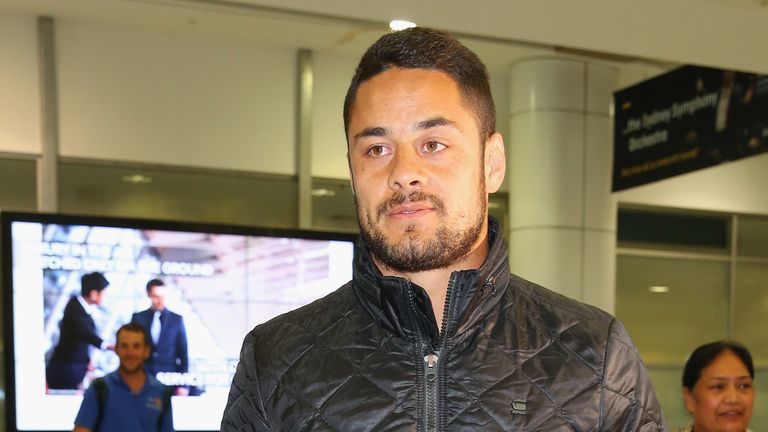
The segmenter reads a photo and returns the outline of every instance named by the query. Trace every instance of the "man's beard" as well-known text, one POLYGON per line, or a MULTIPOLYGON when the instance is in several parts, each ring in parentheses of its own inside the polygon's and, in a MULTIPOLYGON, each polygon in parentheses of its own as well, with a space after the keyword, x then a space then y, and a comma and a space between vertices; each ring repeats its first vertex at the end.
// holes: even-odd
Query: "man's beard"
MULTIPOLYGON (((376 224, 390 208, 408 202, 429 201, 439 216, 445 217, 447 213, 443 200, 436 196, 420 192, 414 192, 408 195, 397 193, 377 207, 375 216, 366 216, 365 224, 356 198, 362 241, 369 252, 378 259, 388 268, 397 272, 408 273, 420 272, 448 267, 469 255, 482 232, 486 216, 486 203, 482 198, 478 200, 479 213, 477 217, 468 227, 453 229, 443 224, 437 228, 431 238, 419 239, 418 227, 414 224, 407 227, 405 237, 398 243, 391 242, 376 224)), ((485 196, 485 185, 481 183, 479 198, 485 196)))

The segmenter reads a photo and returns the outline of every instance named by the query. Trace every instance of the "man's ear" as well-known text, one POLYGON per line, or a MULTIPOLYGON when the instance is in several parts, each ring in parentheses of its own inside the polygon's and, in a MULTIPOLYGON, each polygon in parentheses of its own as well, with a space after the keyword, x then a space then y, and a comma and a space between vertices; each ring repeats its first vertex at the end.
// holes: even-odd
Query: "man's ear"
POLYGON ((352 170, 350 157, 348 151, 346 154, 348 165, 348 169, 350 181, 350 185, 352 190, 353 196, 355 195, 354 178, 353 170, 352 170))
POLYGON ((500 133, 494 132, 486 141, 484 159, 485 177, 487 193, 493 193, 499 190, 503 182, 506 169, 506 163, 505 150, 503 138, 500 133))

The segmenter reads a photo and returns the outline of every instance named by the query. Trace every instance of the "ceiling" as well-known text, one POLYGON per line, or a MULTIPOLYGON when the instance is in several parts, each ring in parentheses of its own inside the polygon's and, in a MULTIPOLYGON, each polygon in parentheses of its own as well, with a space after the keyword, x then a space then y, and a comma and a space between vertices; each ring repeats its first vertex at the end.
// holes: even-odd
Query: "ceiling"
MULTIPOLYGON (((344 0, 238 0, 243 4, 281 8, 324 15, 332 15, 364 20, 381 21, 396 18, 409 19, 423 25, 449 30, 458 33, 546 46, 574 49, 667 62, 696 64, 764 73, 768 71, 768 58, 757 46, 768 39, 768 0, 645 0, 641 2, 630 0, 550 0, 528 1, 523 0, 423 1, 395 0, 379 2, 344 0)), ((195 3, 212 3, 212 0, 196 0, 195 3)))
MULTIPOLYGON (((388 29, 386 20, 355 19, 311 12, 303 12, 258 5, 252 2, 232 2, 213 0, 0 0, 0 13, 5 13, 48 16, 60 21, 88 22, 127 26, 155 31, 176 33, 191 37, 211 38, 276 47, 300 48, 358 56, 388 29)), ((463 41, 483 59, 491 71, 505 69, 513 59, 553 52, 553 47, 529 43, 512 43, 494 38, 478 37, 464 35, 463 41)))
POLYGON ((393 18, 409 19, 420 24, 454 32, 481 54, 491 69, 508 66, 510 59, 556 51, 590 56, 613 61, 671 64, 688 63, 766 73, 768 69, 768 56, 762 55, 758 42, 768 40, 768 0, 644 0, 641 7, 633 0, 593 0, 577 2, 570 0, 475 0, 471 2, 424 0, 416 2, 408 0, 391 0, 384 2, 340 0, 0 0, 0 12, 53 16, 58 19, 95 21, 151 28, 157 30, 262 43, 271 46, 301 47, 316 50, 327 50, 358 55, 386 29, 386 22, 393 18), (504 59, 503 63, 496 65, 493 59, 504 59))

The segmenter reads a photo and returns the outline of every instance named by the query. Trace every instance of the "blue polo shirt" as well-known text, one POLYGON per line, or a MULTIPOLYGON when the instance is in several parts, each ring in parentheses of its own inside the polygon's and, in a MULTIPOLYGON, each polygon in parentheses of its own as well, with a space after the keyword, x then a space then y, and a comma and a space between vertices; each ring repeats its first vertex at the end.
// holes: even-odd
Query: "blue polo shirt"
MULTIPOLYGON (((128 386, 122 379, 117 370, 104 376, 107 389, 106 394, 106 401, 101 422, 100 430, 112 432, 173 432, 171 406, 167 408, 160 428, 158 431, 158 420, 160 415, 163 395, 163 385, 148 373, 146 377, 146 382, 138 394, 133 394, 128 386)), ((85 392, 82 404, 75 420, 75 425, 85 427, 94 430, 99 408, 95 389, 91 385, 85 392)))

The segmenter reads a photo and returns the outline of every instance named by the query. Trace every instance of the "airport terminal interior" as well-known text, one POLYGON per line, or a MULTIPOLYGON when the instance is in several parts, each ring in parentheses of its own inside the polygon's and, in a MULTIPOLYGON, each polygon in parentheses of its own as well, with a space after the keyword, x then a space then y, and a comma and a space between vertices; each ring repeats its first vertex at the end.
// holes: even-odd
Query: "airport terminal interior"
MULTIPOLYGON (((347 174, 346 147, 341 111, 344 94, 361 52, 388 30, 389 19, 401 18, 454 33, 488 65, 497 112, 497 129, 506 139, 508 168, 505 186, 490 197, 489 212, 502 222, 510 247, 513 273, 609 311, 625 324, 648 369, 672 431, 691 422, 681 399, 680 375, 687 355, 698 345, 727 337, 743 342, 755 358, 757 399, 750 429, 768 430, 768 219, 768 152, 618 191, 611 190, 614 119, 613 93, 690 64, 768 75, 768 64, 758 47, 744 48, 768 37, 765 29, 724 32, 754 39, 690 41, 689 54, 679 54, 679 40, 665 44, 661 37, 691 38, 690 30, 669 28, 685 18, 656 21, 666 29, 656 34, 650 14, 667 5, 652 1, 647 21, 627 21, 633 32, 647 33, 641 42, 624 34, 611 39, 609 29, 622 34, 622 21, 606 24, 613 7, 603 0, 605 30, 582 30, 598 21, 580 20, 565 0, 554 2, 566 10, 557 12, 536 7, 522 14, 549 14, 558 31, 505 29, 500 21, 469 23, 458 20, 461 11, 446 5, 446 17, 433 16, 425 4, 409 12, 408 1, 367 9, 357 2, 173 0, 0 0, 0 211, 46 212, 256 227, 355 233, 357 229, 355 206, 347 174)), ((692 16, 710 24, 721 12, 735 28, 768 22, 768 8, 763 0, 679 1, 700 11, 692 16)), ((490 3, 511 16, 528 5, 514 1, 505 6, 490 3)), ((509 26, 520 25, 523 18, 509 18, 509 26)), ((683 13, 678 6, 669 6, 669 14, 683 13)))

